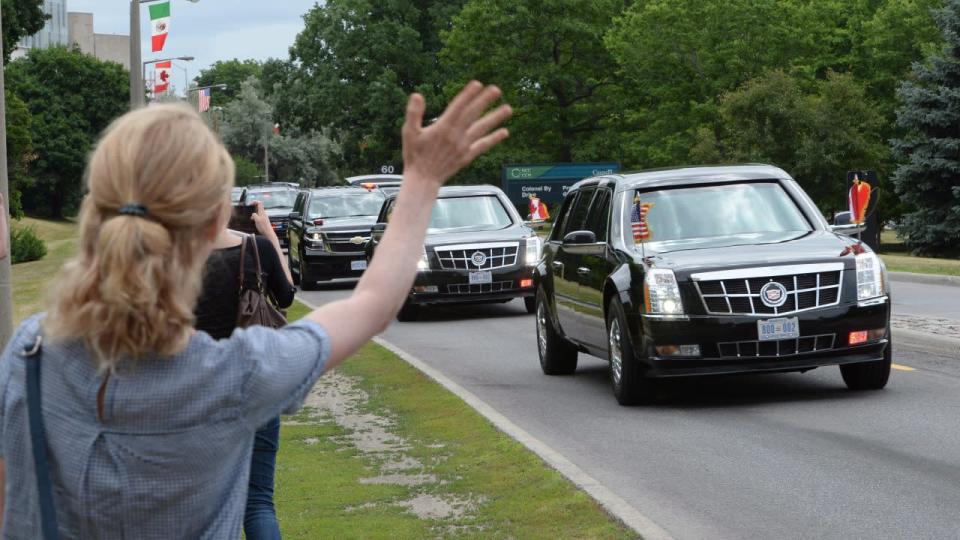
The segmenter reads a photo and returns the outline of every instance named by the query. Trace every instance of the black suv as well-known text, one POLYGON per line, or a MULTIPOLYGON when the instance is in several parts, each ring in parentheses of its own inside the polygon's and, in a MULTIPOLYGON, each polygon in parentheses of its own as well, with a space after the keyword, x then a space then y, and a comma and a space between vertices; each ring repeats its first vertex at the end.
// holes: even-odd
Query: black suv
POLYGON ((616 399, 623 405, 650 399, 657 378, 726 373, 806 371, 820 366, 839 365, 844 382, 852 389, 879 389, 886 385, 891 367, 890 306, 885 267, 869 247, 829 226, 808 196, 788 174, 773 166, 745 166, 684 168, 591 178, 577 183, 567 194, 537 270, 538 287, 536 329, 541 367, 546 374, 570 374, 576 370, 578 351, 609 359, 611 380, 616 399))
MULTIPOLYGON (((454 186, 441 188, 431 216, 423 254, 414 286, 398 316, 399 321, 412 321, 418 318, 422 306, 432 304, 508 302, 515 298, 523 298, 528 312, 533 314, 534 306, 533 269, 541 255, 542 240, 522 220, 502 190, 496 187, 485 186, 454 186)), ((372 233, 368 254, 372 257, 373 251, 385 230, 397 196, 392 194, 385 202, 372 233)))
POLYGON ((268 183, 266 184, 248 185, 242 189, 237 204, 251 204, 257 201, 263 202, 264 209, 268 216, 283 249, 288 248, 287 236, 288 218, 297 196, 298 190, 293 184, 285 183, 268 183))
POLYGON ((290 217, 289 239, 290 247, 288 254, 292 274, 302 289, 311 289, 317 282, 340 278, 357 278, 366 270, 367 261, 364 249, 370 237, 370 231, 383 204, 385 196, 378 190, 370 190, 357 187, 332 187, 302 190, 296 199, 290 217))

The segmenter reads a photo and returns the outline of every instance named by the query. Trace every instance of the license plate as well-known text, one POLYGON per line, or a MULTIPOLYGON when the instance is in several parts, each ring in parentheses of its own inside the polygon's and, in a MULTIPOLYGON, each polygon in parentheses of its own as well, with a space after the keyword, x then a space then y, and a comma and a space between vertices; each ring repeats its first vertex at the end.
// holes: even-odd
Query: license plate
POLYGON ((359 271, 366 270, 368 264, 366 260, 356 260, 351 262, 351 271, 359 271))
POLYGON ((799 325, 798 318, 795 317, 791 318, 780 318, 757 321, 759 341, 766 341, 790 339, 794 339, 799 337, 799 325))
POLYGON ((488 271, 482 271, 478 272, 471 272, 469 275, 469 284, 488 284, 492 283, 492 273, 488 271))

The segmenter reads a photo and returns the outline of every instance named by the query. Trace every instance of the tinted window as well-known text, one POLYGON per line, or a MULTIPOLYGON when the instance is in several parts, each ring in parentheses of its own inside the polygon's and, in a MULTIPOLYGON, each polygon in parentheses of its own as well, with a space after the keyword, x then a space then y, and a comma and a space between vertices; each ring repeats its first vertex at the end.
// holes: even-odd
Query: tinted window
POLYGON ((581 190, 578 198, 574 203, 565 225, 564 235, 568 234, 572 232, 584 229, 586 219, 595 188, 592 187, 581 190))
POLYGON ((309 206, 308 217, 330 219, 350 217, 378 216, 385 197, 380 192, 366 192, 364 193, 323 196, 315 195, 309 206))
POLYGON ((497 196, 485 196, 455 197, 438 199, 434 206, 427 232, 480 231, 497 230, 505 228, 512 224, 511 217, 497 196))
MULTIPOLYGON (((789 195, 776 183, 747 183, 730 185, 685 188, 639 193, 641 205, 650 204, 647 214, 648 242, 668 242, 750 235, 755 236, 776 233, 806 232, 813 229, 789 195)), ((634 208, 635 202, 629 200, 631 212, 627 212, 628 231, 637 213, 634 208)))
POLYGON ((607 238, 607 227, 611 196, 610 190, 606 189, 599 189, 594 198, 590 211, 585 229, 594 232, 598 242, 605 242, 607 238))
POLYGON ((562 240, 565 225, 567 221, 567 217, 572 206, 579 194, 575 192, 564 198, 563 202, 559 210, 556 214, 554 225, 551 232, 550 239, 552 241, 557 241, 562 240))
POLYGON ((257 201, 261 201, 266 209, 288 207, 292 207, 294 203, 297 194, 296 190, 291 189, 289 190, 280 190, 258 191, 248 190, 246 200, 248 204, 257 201))

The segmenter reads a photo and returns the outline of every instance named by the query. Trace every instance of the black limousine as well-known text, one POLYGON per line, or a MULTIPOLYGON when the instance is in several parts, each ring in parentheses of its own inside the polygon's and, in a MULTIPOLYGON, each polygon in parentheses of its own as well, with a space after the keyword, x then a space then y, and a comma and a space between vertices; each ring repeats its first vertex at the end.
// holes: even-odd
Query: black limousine
POLYGON ((536 330, 541 368, 547 375, 574 373, 579 351, 609 359, 613 393, 620 404, 632 404, 653 398, 658 378, 730 373, 806 371, 820 366, 839 365, 843 380, 850 389, 879 389, 886 385, 891 368, 890 305, 885 266, 869 247, 828 224, 798 183, 782 170, 765 164, 721 167, 692 167, 590 178, 577 183, 565 197, 537 270, 536 330))
MULTIPOLYGON (((541 255, 542 241, 521 218, 502 190, 496 187, 485 186, 450 186, 441 188, 429 222, 423 256, 413 288, 398 315, 399 321, 412 321, 417 319, 423 306, 435 304, 508 302, 516 298, 523 298, 527 312, 534 313, 533 269, 541 255)), ((372 232, 368 255, 372 257, 373 251, 385 230, 396 200, 396 194, 387 198, 372 232)))

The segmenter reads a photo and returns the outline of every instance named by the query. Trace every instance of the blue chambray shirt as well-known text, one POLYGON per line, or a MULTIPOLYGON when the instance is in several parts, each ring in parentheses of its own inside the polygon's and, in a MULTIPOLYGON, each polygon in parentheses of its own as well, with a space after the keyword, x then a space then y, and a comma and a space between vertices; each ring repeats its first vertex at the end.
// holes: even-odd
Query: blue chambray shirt
MULTIPOLYGON (((215 341, 203 332, 192 337, 185 351, 171 358, 149 358, 131 364, 110 377, 105 396, 103 422, 97 418, 97 394, 102 381, 86 348, 80 342, 58 343, 45 339, 41 353, 43 410, 59 529, 62 538, 144 539, 149 538, 240 538, 255 429, 279 413, 295 413, 322 372, 330 353, 330 338, 317 323, 302 321, 277 330, 258 327, 236 330, 229 339, 215 341)), ((20 326, 0 360, 0 453, 6 464, 5 506, 3 538, 40 538, 39 510, 30 441, 25 390, 25 360, 20 353, 40 332, 40 316, 31 317, 20 326)))

